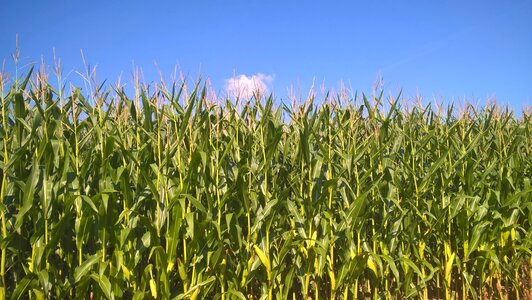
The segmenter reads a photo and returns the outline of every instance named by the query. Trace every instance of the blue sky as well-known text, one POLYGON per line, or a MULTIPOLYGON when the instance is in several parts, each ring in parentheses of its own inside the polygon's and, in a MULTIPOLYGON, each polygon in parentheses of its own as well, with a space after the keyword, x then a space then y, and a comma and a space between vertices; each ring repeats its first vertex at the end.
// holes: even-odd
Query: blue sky
MULTIPOLYGON (((260 73, 268 88, 282 98, 286 98, 288 86, 299 87, 304 93, 315 79, 317 85, 324 84, 326 88, 337 88, 340 80, 356 91, 370 93, 377 77, 382 77, 386 90, 395 94, 401 87, 408 98, 420 93, 427 102, 433 99, 460 100, 482 103, 494 95, 499 103, 509 104, 518 111, 524 105, 532 105, 532 0, 492 1, 366 1, 360 4, 353 1, 184 1, 14 1, 0 0, 3 12, 0 21, 0 59, 5 60, 5 69, 13 71, 11 56, 15 48, 15 37, 18 33, 22 66, 43 58, 49 65, 53 64, 53 48, 61 59, 65 75, 71 70, 82 70, 81 48, 88 64, 97 65, 98 78, 115 82, 121 73, 123 82, 130 82, 133 66, 142 67, 146 80, 155 81, 159 76, 154 60, 164 75, 169 77, 177 63, 185 74, 195 78, 201 71, 202 78, 209 77, 216 91, 225 92, 227 80, 235 75, 253 76, 260 73)), ((72 72, 69 78, 80 77, 72 72)))

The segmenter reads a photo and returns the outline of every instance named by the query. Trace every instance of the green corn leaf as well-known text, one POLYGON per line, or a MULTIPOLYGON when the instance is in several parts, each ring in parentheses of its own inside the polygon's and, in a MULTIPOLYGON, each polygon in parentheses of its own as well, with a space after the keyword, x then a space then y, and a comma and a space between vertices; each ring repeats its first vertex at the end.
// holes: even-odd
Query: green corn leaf
POLYGON ((260 260, 265 267, 267 271, 268 275, 271 271, 271 266, 270 261, 264 252, 256 245, 254 245, 254 249, 256 254, 258 255, 260 260))
POLYGON ((26 293, 37 280, 37 276, 33 273, 29 273, 18 283, 13 292, 10 299, 14 300, 17 299, 22 299, 24 298, 26 293))
POLYGON ((75 268, 74 275, 74 282, 76 283, 78 282, 85 276, 90 272, 94 264, 98 263, 100 261, 102 254, 98 253, 91 256, 87 259, 79 266, 75 268))

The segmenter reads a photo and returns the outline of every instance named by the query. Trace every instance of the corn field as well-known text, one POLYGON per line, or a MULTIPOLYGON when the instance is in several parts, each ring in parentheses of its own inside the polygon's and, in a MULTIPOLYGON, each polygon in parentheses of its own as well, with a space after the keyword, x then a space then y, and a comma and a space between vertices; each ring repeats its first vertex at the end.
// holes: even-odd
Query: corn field
POLYGON ((60 79, 58 88, 43 73, 32 70, 17 79, 3 75, 0 81, 1 109, 1 268, 0 299, 115 299, 378 299, 387 298, 458 299, 531 298, 532 282, 532 115, 526 111, 519 117, 495 105, 436 108, 432 106, 408 106, 401 96, 383 96, 383 92, 351 97, 332 93, 285 106, 272 96, 258 94, 251 99, 213 98, 205 82, 190 85, 183 81, 147 85, 136 81, 134 92, 128 93, 119 85, 98 84, 89 78, 83 90, 60 79))

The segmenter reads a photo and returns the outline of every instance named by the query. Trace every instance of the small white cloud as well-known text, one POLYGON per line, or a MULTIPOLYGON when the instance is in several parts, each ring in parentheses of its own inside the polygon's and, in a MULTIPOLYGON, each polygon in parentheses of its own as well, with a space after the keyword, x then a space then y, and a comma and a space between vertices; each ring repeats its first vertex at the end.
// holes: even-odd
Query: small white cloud
POLYGON ((268 92, 268 86, 273 80, 273 76, 260 73, 256 74, 248 77, 248 76, 243 74, 232 77, 226 80, 225 84, 225 88, 229 96, 238 97, 248 99, 252 97, 254 93, 258 91, 261 95, 268 92))

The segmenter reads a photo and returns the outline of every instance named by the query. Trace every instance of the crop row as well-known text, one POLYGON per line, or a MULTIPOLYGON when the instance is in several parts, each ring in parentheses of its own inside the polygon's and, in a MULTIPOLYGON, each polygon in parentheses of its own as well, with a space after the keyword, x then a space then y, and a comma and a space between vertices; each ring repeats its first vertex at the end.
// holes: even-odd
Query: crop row
POLYGON ((401 97, 384 97, 382 93, 346 100, 340 95, 327 94, 317 104, 312 96, 301 104, 287 106, 270 96, 258 95, 251 99, 211 99, 204 84, 189 86, 185 83, 136 85, 130 97, 120 86, 97 85, 88 79, 86 92, 73 86, 53 88, 44 75, 30 72, 25 78, 1 81, 1 244, 1 294, 16 299, 80 298, 271 299, 345 299, 373 297, 459 298, 528 297, 531 291, 532 153, 532 117, 528 112, 518 119, 512 112, 495 106, 436 109, 431 106, 406 108, 401 97))

